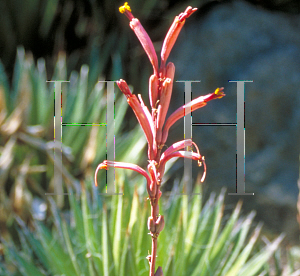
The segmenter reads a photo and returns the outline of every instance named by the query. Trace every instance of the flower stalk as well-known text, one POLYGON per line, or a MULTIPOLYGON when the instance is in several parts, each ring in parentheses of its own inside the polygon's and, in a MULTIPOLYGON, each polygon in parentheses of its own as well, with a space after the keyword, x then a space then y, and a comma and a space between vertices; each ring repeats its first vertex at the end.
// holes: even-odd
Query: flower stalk
POLYGON ((95 172, 95 184, 97 187, 97 174, 100 169, 107 169, 111 167, 134 170, 144 176, 147 182, 147 191, 151 207, 151 214, 148 219, 147 225, 152 239, 152 250, 151 255, 147 256, 150 268, 149 276, 162 276, 163 272, 162 268, 158 267, 155 273, 155 266, 157 251, 157 240, 160 232, 164 229, 165 221, 164 216, 159 214, 159 207, 158 203, 162 193, 160 189, 165 169, 166 162, 175 157, 180 157, 192 159, 197 161, 200 167, 203 163, 204 171, 201 182, 204 181, 206 174, 206 166, 204 156, 202 156, 196 144, 190 139, 183 140, 173 144, 162 153, 161 152, 167 140, 170 127, 178 120, 186 114, 206 105, 208 101, 221 98, 225 95, 222 88, 218 88, 212 93, 205 96, 201 96, 179 108, 166 119, 167 114, 171 98, 175 72, 175 66, 171 61, 166 65, 167 60, 177 38, 187 18, 198 9, 197 8, 187 7, 185 11, 176 16, 164 40, 161 52, 161 64, 158 68, 158 59, 152 41, 138 19, 133 16, 130 7, 127 2, 118 9, 127 16, 130 21, 129 25, 136 35, 145 51, 153 68, 153 73, 149 79, 149 96, 151 108, 151 113, 144 103, 141 94, 137 96, 131 93, 126 81, 120 79, 117 83, 122 93, 126 96, 127 100, 144 132, 148 143, 148 153, 149 163, 147 167, 148 173, 143 169, 137 165, 129 163, 110 161, 106 160, 99 164, 95 172), (195 151, 189 151, 184 149, 193 147, 195 151))

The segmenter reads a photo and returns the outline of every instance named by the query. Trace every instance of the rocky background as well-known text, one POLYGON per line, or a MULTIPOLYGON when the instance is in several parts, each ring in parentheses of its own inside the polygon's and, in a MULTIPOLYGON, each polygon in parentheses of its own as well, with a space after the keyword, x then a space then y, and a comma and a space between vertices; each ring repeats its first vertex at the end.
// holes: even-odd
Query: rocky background
MULTIPOLYGON (((231 1, 212 4, 209 8, 192 16, 187 22, 169 59, 175 63, 176 69, 175 80, 202 80, 192 85, 192 98, 212 92, 217 87, 225 87, 226 97, 209 103, 202 109, 192 112, 193 123, 236 123, 236 105, 237 89, 235 83, 229 83, 228 80, 253 80, 253 83, 245 83, 245 127, 246 137, 245 142, 246 192, 254 192, 255 196, 227 196, 228 208, 233 208, 235 203, 242 198, 245 212, 255 209, 257 213, 256 220, 265 221, 265 228, 277 233, 286 232, 288 241, 299 241, 299 226, 296 219, 297 210, 296 208, 298 192, 297 181, 299 177, 300 109, 300 15, 271 10, 243 1, 231 1)), ((234 126, 193 126, 193 139, 198 145, 202 154, 206 157, 208 171, 206 180, 203 185, 206 195, 212 191, 218 191, 224 184, 229 192, 235 192, 236 155, 236 130, 234 126)), ((175 83, 171 112, 184 103, 184 84, 175 83)), ((171 129, 168 144, 183 137, 183 121, 171 129)), ((193 170, 194 180, 201 169, 195 166, 193 170)))

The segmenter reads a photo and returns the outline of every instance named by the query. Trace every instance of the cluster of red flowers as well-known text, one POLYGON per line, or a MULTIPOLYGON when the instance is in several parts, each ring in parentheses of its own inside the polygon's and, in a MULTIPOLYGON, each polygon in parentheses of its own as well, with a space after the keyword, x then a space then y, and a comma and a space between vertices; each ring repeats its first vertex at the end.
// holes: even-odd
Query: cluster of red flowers
MULTIPOLYGON (((153 68, 153 73, 150 77, 149 82, 149 95, 151 107, 151 113, 143 101, 141 95, 132 94, 125 80, 120 79, 117 83, 120 89, 125 96, 145 134, 148 144, 148 156, 149 160, 148 169, 149 174, 143 169, 137 165, 123 162, 105 161, 98 165, 95 174, 95 183, 97 186, 97 180, 96 178, 98 170, 110 167, 129 169, 133 170, 143 175, 147 181, 147 189, 151 205, 151 215, 148 220, 148 228, 153 239, 156 239, 159 233, 164 228, 164 217, 159 215, 158 205, 158 201, 161 196, 160 186, 164 172, 166 162, 173 157, 185 157, 198 161, 199 166, 204 165, 204 173, 201 180, 203 183, 206 172, 206 167, 203 155, 201 155, 197 146, 191 139, 183 140, 175 143, 162 153, 160 153, 167 139, 169 128, 178 120, 190 112, 202 107, 210 100, 221 98, 225 95, 222 88, 218 88, 212 93, 205 96, 201 96, 179 108, 166 119, 172 93, 175 70, 175 66, 172 62, 166 63, 172 48, 187 18, 198 9, 187 6, 185 11, 176 16, 164 40, 161 52, 161 63, 159 68, 157 55, 151 40, 138 19, 132 15, 130 7, 127 2, 118 10, 127 16, 130 21, 130 27, 135 33, 149 58, 153 68), (188 152, 181 149, 194 146, 196 152, 188 152)), ((150 259, 150 266, 154 266, 152 261, 150 259)))
MULTIPOLYGON (((156 188, 154 184, 160 184, 164 172, 165 162, 174 157, 187 157, 198 161, 200 166, 204 161, 195 143, 190 140, 185 140, 175 143, 171 146, 161 155, 161 150, 168 137, 168 132, 171 126, 178 120, 187 114, 186 109, 193 111, 206 105, 208 101, 226 96, 223 92, 223 88, 217 88, 214 93, 199 97, 193 100, 189 103, 179 108, 166 120, 166 117, 169 106, 172 93, 173 83, 175 71, 175 65, 170 61, 166 66, 166 62, 173 46, 187 18, 198 9, 187 6, 185 11, 175 18, 165 38, 161 52, 161 64, 159 68, 158 63, 158 59, 152 42, 139 20, 132 15, 131 10, 127 2, 123 6, 119 8, 120 12, 125 14, 130 19, 130 26, 138 38, 148 56, 154 71, 149 80, 149 96, 151 107, 151 114, 148 108, 144 103, 140 94, 137 96, 132 94, 125 80, 120 79, 117 83, 120 89, 127 98, 127 101, 133 110, 145 134, 148 144, 148 154, 149 162, 148 169, 150 176, 143 169, 136 165, 122 162, 105 161, 98 166, 95 175, 95 182, 97 186, 96 176, 99 169, 107 168, 109 166, 118 168, 131 169, 140 173, 147 179, 147 186, 150 197, 156 196, 156 188), (179 149, 194 145, 196 152, 192 152, 189 156, 179 149)), ((204 174, 202 181, 204 180, 206 168, 205 166, 204 174)))

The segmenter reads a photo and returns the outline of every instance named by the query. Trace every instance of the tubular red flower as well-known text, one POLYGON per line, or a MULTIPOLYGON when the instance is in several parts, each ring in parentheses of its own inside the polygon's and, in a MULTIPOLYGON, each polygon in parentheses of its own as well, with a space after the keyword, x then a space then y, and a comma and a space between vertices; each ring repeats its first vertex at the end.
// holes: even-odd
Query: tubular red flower
POLYGON ((151 155, 153 160, 154 159, 156 158, 157 150, 157 146, 155 138, 155 129, 153 121, 150 113, 147 107, 144 103, 140 94, 138 94, 139 99, 143 110, 145 115, 146 115, 147 120, 151 129, 152 139, 153 142, 149 144, 148 152, 149 158, 151 155), (149 148, 152 147, 152 149, 149 148))
POLYGON ((225 95, 223 91, 224 87, 220 88, 217 88, 214 93, 211 93, 205 96, 201 96, 193 100, 187 104, 179 108, 174 112, 173 112, 167 120, 163 130, 161 144, 163 144, 166 142, 168 135, 169 128, 178 120, 187 114, 196 110, 206 105, 208 101, 221 98, 225 95), (185 109, 189 106, 188 110, 185 109))
MULTIPOLYGON (((164 152, 161 156, 159 166, 159 175, 163 175, 164 171, 164 169, 165 163, 171 158, 176 156, 171 155, 175 153, 175 152, 179 152, 179 150, 184 148, 187 147, 194 146, 199 157, 202 158, 199 150, 196 144, 190 139, 186 139, 175 143, 166 150, 164 152)), ((184 152, 186 153, 185 157, 189 157, 187 153, 190 153, 186 151, 184 152)))
POLYGON ((162 111, 162 106, 160 105, 159 104, 157 110, 156 108, 156 121, 155 121, 156 123, 155 128, 156 126, 156 131, 155 135, 156 133, 155 140, 157 141, 157 145, 159 145, 162 138, 162 130, 158 128, 159 120, 157 118, 160 118, 160 115, 162 111))
POLYGON ((162 128, 165 121, 165 120, 169 106, 172 93, 173 85, 173 81, 175 73, 175 65, 171 62, 169 62, 166 69, 166 74, 164 82, 162 83, 162 87, 160 95, 160 99, 159 106, 161 106, 161 109, 158 115, 157 120, 157 126, 159 135, 157 137, 157 143, 160 144, 162 128))
POLYGON ((166 73, 164 82, 163 82, 161 91, 160 96, 160 101, 159 103, 162 107, 162 112, 161 112, 159 117, 158 118, 158 128, 162 129, 163 125, 165 121, 166 117, 169 107, 172 94, 174 76, 175 74, 175 67, 174 63, 170 62, 169 62, 166 69, 166 73))
POLYGON ((130 26, 135 33, 144 49, 147 54, 152 65, 153 66, 154 74, 158 75, 158 61, 156 53, 152 42, 150 38, 138 19, 137 18, 133 18, 130 23, 130 26))
POLYGON ((161 61, 162 61, 161 65, 161 69, 164 68, 167 59, 182 28, 185 22, 185 19, 189 17, 191 14, 197 10, 197 8, 193 8, 189 6, 189 7, 186 8, 185 12, 181 13, 177 16, 175 18, 166 36, 162 47, 161 54, 161 61))
POLYGON ((159 84, 158 77, 154 74, 150 76, 149 83, 149 98, 151 107, 154 108, 156 107, 156 105, 158 98, 158 86, 159 84))
MULTIPOLYGON (((152 119, 149 111, 142 101, 140 103, 137 98, 136 95, 132 94, 125 80, 120 79, 122 80, 118 81, 117 82, 117 86, 118 85, 120 89, 127 98, 127 102, 131 107, 135 114, 145 134, 146 138, 148 142, 148 156, 150 160, 154 159, 156 154, 153 150, 154 140, 154 127, 152 119)), ((141 101, 141 96, 140 99, 141 101)))
POLYGON ((137 165, 135 164, 122 162, 118 162, 105 160, 100 164, 97 167, 94 177, 95 182, 95 186, 98 186, 97 179, 97 174, 100 169, 108 169, 108 167, 113 167, 118 168, 129 169, 135 171, 139 173, 145 177, 147 181, 147 186, 150 186, 151 180, 149 176, 146 171, 137 165))
POLYGON ((201 166, 202 165, 201 160, 202 162, 202 157, 199 153, 186 151, 177 151, 175 152, 174 152, 165 156, 163 157, 165 158, 161 158, 159 165, 159 174, 162 176, 164 174, 165 166, 166 162, 172 158, 175 157, 181 157, 190 159, 197 160, 199 165, 201 166))
POLYGON ((121 79, 118 82, 117 80, 117 84, 122 93, 126 96, 127 99, 133 96, 132 95, 132 94, 125 80, 121 79))
POLYGON ((200 154, 194 152, 184 151, 178 151, 170 154, 163 159, 161 159, 160 166, 164 166, 167 161, 174 157, 180 157, 187 158, 195 160, 201 160, 201 158, 202 158, 200 154))
POLYGON ((186 139, 175 143, 164 151, 164 152, 161 156, 160 160, 162 160, 168 156, 169 155, 177 151, 186 147, 190 147, 190 146, 194 145, 198 154, 200 155, 199 149, 198 148, 196 144, 190 139, 186 139))
POLYGON ((149 196, 151 197, 155 197, 157 190, 157 184, 155 183, 158 183, 156 167, 156 163, 157 164, 154 160, 150 160, 148 166, 149 167, 147 167, 151 177, 151 182, 149 187, 149 189, 147 185, 147 187, 149 196))
POLYGON ((154 72, 158 77, 158 61, 156 53, 152 42, 149 36, 141 24, 139 20, 132 15, 131 10, 127 2, 125 2, 125 4, 119 8, 120 13, 125 13, 125 15, 129 18, 130 22, 130 26, 131 28, 135 33, 140 42, 149 58, 154 70, 154 72))
POLYGON ((166 79, 162 82, 161 93, 160 97, 159 108, 161 105, 161 110, 160 114, 157 119, 158 119, 157 124, 158 122, 158 128, 160 128, 161 129, 164 122, 164 121, 168 107, 169 102, 170 98, 170 95, 167 95, 172 93, 172 80, 169 78, 164 78, 166 79))
POLYGON ((141 106, 148 121, 151 129, 152 135, 154 132, 154 126, 151 115, 149 111, 147 106, 144 103, 140 94, 138 94, 138 97, 140 101, 141 106))

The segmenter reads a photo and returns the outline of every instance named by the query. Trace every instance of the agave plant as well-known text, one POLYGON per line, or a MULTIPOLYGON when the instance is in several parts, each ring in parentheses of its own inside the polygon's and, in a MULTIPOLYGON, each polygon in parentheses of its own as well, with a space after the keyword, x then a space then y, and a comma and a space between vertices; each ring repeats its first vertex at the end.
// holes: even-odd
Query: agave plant
MULTIPOLYGON (((31 218, 31 209, 35 208, 34 199, 42 199, 41 204, 45 203, 45 193, 53 192, 54 186, 53 179, 54 157, 53 149, 54 129, 53 121, 54 99, 54 90, 53 83, 47 83, 46 65, 43 59, 39 59, 36 66, 31 55, 25 53, 24 48, 19 48, 13 77, 12 84, 9 83, 1 63, 0 64, 0 199, 0 226, 2 235, 8 235, 7 228, 11 227, 14 213, 26 220, 31 218)), ((91 80, 88 66, 83 65, 79 74, 74 71, 68 77, 65 54, 59 54, 54 74, 51 79, 58 80, 71 80, 63 88, 63 122, 76 123, 76 125, 64 126, 62 138, 63 146, 63 165, 61 169, 63 176, 64 182, 79 191, 80 185, 77 177, 84 179, 92 178, 92 167, 101 160, 105 158, 106 152, 105 142, 106 136, 106 87, 91 80), (82 123, 102 123, 103 126, 79 125, 82 123), (103 141, 101 144, 96 141, 103 141)), ((121 159, 123 155, 134 156, 133 160, 139 160, 140 152, 136 151, 134 155, 132 153, 137 147, 142 148, 146 145, 140 134, 140 130, 136 128, 129 133, 121 134, 122 121, 127 109, 126 100, 122 97, 116 97, 115 132, 117 139, 125 140, 124 137, 131 136, 121 147, 117 146, 116 151, 121 159)), ((56 197, 57 202, 60 207, 65 206, 63 197, 56 197)), ((66 186, 60 183, 60 189, 66 192, 66 186)))
MULTIPOLYGON (((31 230, 19 217, 17 229, 19 240, 18 246, 11 242, 4 241, 4 254, 5 262, 0 265, 0 275, 56 275, 77 276, 102 275, 108 276, 133 275, 144 276, 148 275, 148 261, 145 256, 150 244, 147 232, 147 217, 150 207, 144 199, 143 192, 139 192, 128 177, 120 172, 118 176, 118 191, 124 192, 124 196, 105 197, 99 196, 97 189, 93 188, 90 192, 85 187, 88 183, 82 186, 81 199, 77 198, 72 188, 68 189, 69 197, 70 211, 61 212, 54 200, 49 199, 52 219, 48 221, 48 226, 35 219, 31 230)), ((161 237, 157 250, 158 264, 164 268, 164 275, 176 276, 195 275, 226 275, 230 276, 241 275, 245 276, 270 275, 270 268, 267 264, 268 259, 272 256, 283 237, 282 235, 259 250, 257 245, 261 244, 258 239, 261 228, 261 223, 253 229, 254 211, 245 217, 240 217, 241 203, 239 203, 228 218, 223 217, 225 189, 217 198, 213 193, 202 207, 202 196, 194 196, 189 202, 188 197, 177 196, 179 185, 175 186, 165 204, 161 206, 161 211, 168 219, 165 230, 160 233, 161 237)), ((195 192, 202 192, 198 183, 195 192)))

